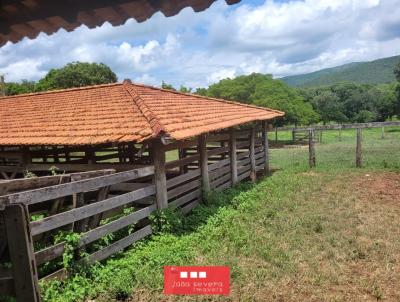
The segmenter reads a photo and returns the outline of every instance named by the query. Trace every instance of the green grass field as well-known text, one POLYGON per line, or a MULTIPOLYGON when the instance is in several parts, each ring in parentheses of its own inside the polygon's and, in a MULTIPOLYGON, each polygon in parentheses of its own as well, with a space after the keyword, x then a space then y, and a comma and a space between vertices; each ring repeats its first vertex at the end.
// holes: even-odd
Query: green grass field
POLYGON ((387 129, 385 140, 380 140, 380 129, 363 130, 363 169, 355 169, 355 130, 342 131, 342 143, 337 140, 338 131, 323 132, 323 142, 316 147, 317 168, 308 169, 308 147, 296 147, 271 150, 271 164, 275 173, 260 180, 257 184, 243 184, 222 194, 211 194, 206 204, 197 208, 187 217, 174 216, 170 221, 170 232, 157 235, 134 246, 129 250, 114 257, 106 263, 97 265, 63 282, 54 282, 42 285, 44 301, 81 301, 85 300, 108 301, 120 300, 139 301, 375 301, 400 301, 400 227, 400 128, 387 129), (231 295, 227 297, 186 297, 166 296, 162 294, 164 265, 228 265, 231 269, 231 295))

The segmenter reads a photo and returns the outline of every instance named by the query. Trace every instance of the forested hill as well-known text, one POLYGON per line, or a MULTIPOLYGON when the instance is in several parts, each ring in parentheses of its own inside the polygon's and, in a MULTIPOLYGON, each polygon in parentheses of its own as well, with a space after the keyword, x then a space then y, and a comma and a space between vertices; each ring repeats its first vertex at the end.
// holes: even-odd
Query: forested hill
POLYGON ((297 87, 315 87, 335 84, 341 82, 366 83, 371 84, 376 84, 387 83, 395 81, 395 77, 393 72, 395 65, 400 62, 400 55, 376 60, 369 62, 355 62, 332 68, 324 69, 314 72, 306 74, 285 77, 281 79, 290 86, 297 87))

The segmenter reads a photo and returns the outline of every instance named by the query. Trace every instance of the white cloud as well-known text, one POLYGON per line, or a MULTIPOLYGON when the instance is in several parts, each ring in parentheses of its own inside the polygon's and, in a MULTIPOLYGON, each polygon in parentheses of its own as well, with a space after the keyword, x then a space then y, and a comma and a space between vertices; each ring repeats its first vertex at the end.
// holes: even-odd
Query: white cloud
POLYGON ((26 39, 14 45, 9 43, 0 49, 0 73, 6 73, 6 79, 14 81, 25 79, 36 80, 44 75, 50 68, 59 67, 71 61, 103 62, 111 67, 117 74, 120 80, 127 78, 154 85, 160 84, 162 80, 177 86, 201 87, 224 78, 254 72, 271 73, 276 77, 312 71, 355 61, 361 61, 400 54, 400 7, 397 0, 313 0, 280 2, 269 0, 256 7, 249 2, 243 1, 238 5, 229 8, 224 1, 218 1, 204 12, 194 13, 189 7, 176 16, 168 18, 157 12, 150 20, 140 24, 132 20, 119 27, 113 27, 107 23, 100 27, 91 30, 83 26, 70 33, 61 30, 52 36, 42 34, 35 40, 26 39))
POLYGON ((227 78, 234 78, 236 74, 236 69, 232 68, 228 68, 226 69, 222 69, 218 71, 214 72, 208 77, 207 78, 207 82, 209 83, 213 83, 221 80, 227 78))

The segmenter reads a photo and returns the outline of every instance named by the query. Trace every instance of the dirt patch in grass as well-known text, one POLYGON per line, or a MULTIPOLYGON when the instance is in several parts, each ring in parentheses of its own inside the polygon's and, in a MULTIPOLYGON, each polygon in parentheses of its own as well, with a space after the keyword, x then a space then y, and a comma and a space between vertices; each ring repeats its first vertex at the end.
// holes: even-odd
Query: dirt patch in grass
POLYGON ((360 201, 378 203, 375 205, 379 205, 385 204, 390 206, 394 206, 393 210, 396 210, 396 206, 400 209, 400 173, 396 173, 380 173, 379 174, 373 173, 367 173, 361 176, 354 180, 354 185, 360 197, 360 201))
POLYGON ((359 245, 362 258, 364 258, 362 262, 351 263, 350 268, 354 275, 360 275, 360 281, 370 288, 371 294, 376 298, 389 301, 400 301, 400 192, 400 173, 373 173, 371 174, 366 174, 355 179, 353 183, 358 197, 355 207, 358 212, 360 223, 357 228, 359 245))

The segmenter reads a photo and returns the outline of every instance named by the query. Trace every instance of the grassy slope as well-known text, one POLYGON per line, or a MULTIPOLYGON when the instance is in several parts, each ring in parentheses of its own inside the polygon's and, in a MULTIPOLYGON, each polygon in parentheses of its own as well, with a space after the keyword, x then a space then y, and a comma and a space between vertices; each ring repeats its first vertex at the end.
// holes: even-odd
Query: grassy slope
POLYGON ((336 67, 321 70, 306 74, 285 77, 281 79, 290 86, 303 87, 314 87, 333 84, 346 81, 348 82, 376 84, 392 82, 396 80, 393 74, 394 66, 400 62, 400 56, 394 56, 396 57, 391 57, 368 62, 351 63, 336 67))
MULTIPOLYGON (((400 217, 400 212, 386 220, 387 208, 370 204, 366 207, 359 204, 359 192, 355 189, 353 181, 365 175, 400 169, 400 131, 387 132, 387 138, 382 141, 378 130, 365 130, 364 135, 365 157, 365 168, 360 170, 352 168, 354 160, 354 131, 344 131, 342 143, 337 142, 336 133, 332 132, 324 134, 324 143, 317 148, 317 169, 310 171, 307 167, 307 148, 271 150, 272 165, 280 169, 254 186, 246 185, 226 193, 213 196, 209 205, 198 208, 185 220, 183 233, 158 236, 140 244, 104 265, 94 268, 85 275, 78 275, 64 284, 54 283, 44 286, 45 301, 74 301, 97 296, 99 301, 121 298, 131 295, 132 301, 156 301, 165 300, 176 301, 177 297, 163 297, 162 292, 162 265, 230 265, 232 272, 232 293, 229 298, 219 297, 214 299, 223 301, 308 300, 334 300, 390 298, 400 298, 392 285, 400 282, 400 274, 398 266, 400 259, 400 243, 389 238, 399 238, 399 230, 396 223, 400 217), (370 213, 382 213, 373 220, 370 213)), ((196 300, 192 297, 181 297, 181 300, 196 300)))

